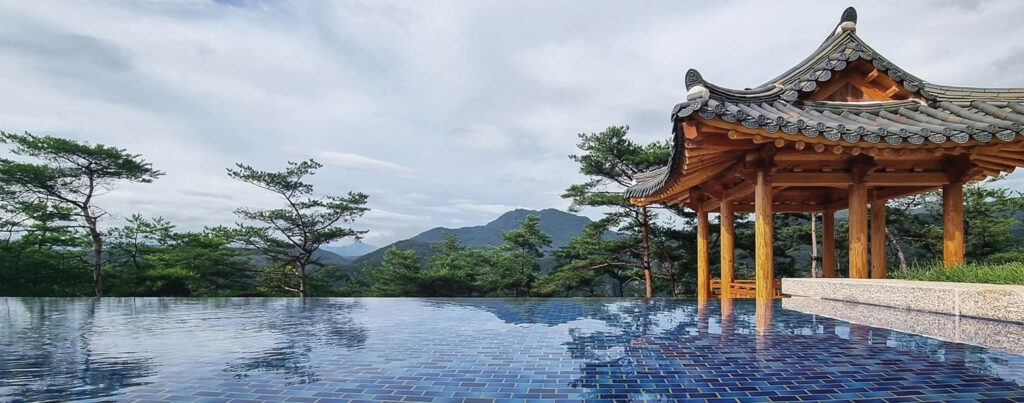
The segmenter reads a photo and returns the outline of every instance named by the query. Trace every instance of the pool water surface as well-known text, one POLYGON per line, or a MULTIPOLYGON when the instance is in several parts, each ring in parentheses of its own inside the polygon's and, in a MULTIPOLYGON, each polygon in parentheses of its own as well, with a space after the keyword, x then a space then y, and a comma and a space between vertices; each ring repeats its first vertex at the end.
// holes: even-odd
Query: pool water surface
POLYGON ((785 310, 777 303, 759 307, 751 300, 712 300, 704 305, 693 300, 557 299, 176 299, 125 298, 69 299, 0 298, 0 402, 88 400, 139 401, 409 402, 576 401, 806 401, 874 399, 878 401, 1024 401, 1024 356, 785 310))

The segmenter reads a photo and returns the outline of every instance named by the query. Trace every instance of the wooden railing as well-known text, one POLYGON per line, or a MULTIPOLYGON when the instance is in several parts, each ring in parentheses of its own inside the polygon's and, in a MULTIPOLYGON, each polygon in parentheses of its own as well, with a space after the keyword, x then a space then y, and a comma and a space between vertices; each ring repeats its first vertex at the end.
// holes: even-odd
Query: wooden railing
MULTIPOLYGON (((735 298, 756 298, 756 285, 755 280, 733 280, 730 289, 730 295, 735 298)), ((715 297, 721 297, 722 293, 722 285, 720 279, 711 279, 711 294, 715 297)), ((774 280, 772 293, 774 298, 782 298, 786 296, 781 293, 781 280, 774 280)))

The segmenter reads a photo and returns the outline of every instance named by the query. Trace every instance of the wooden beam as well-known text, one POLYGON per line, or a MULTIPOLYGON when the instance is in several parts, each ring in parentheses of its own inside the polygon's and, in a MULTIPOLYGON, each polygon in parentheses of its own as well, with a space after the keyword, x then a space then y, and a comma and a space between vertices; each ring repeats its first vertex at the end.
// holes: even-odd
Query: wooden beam
MULTIPOLYGON (((782 132, 768 133, 764 130, 759 128, 748 128, 737 122, 728 122, 718 117, 711 119, 699 119, 701 125, 712 126, 728 130, 734 130, 739 132, 770 137, 783 138, 789 141, 803 141, 809 143, 822 144, 824 149, 824 145, 834 143, 823 136, 819 136, 815 138, 809 138, 800 133, 788 134, 782 132)), ((907 145, 906 143, 894 146, 886 143, 869 143, 865 139, 853 144, 865 148, 877 148, 883 150, 883 154, 892 155, 894 149, 905 149, 911 146, 915 152, 923 154, 931 154, 936 147, 929 145, 921 145, 917 146, 907 145)), ((991 145, 988 143, 983 143, 975 139, 973 139, 963 144, 955 145, 959 147, 969 147, 991 145)), ((1013 146, 1020 143, 1024 148, 1024 142, 1015 142, 1013 143, 1001 143, 1003 148, 1013 146)), ((954 143, 948 142, 943 149, 952 149, 954 143)), ((910 150, 905 150, 909 153, 910 150)))
POLYGON ((711 293, 710 281, 709 256, 709 230, 708 213, 702 208, 697 211, 697 295, 698 299, 705 299, 709 297, 711 293))
POLYGON ((877 199, 871 202, 870 236, 871 250, 871 278, 878 279, 883 279, 887 277, 886 240, 886 199, 877 199))
POLYGON ((864 179, 868 186, 905 186, 909 185, 932 186, 937 186, 949 183, 949 177, 948 173, 942 172, 875 172, 870 174, 864 179))
POLYGON ((744 133, 733 130, 729 130, 726 135, 731 139, 737 140, 744 139, 751 139, 755 136, 753 135, 748 133, 744 133))
POLYGON ((859 181, 850 185, 848 201, 849 211, 849 278, 868 278, 869 273, 868 260, 868 243, 867 191, 865 182, 859 181))
POLYGON ((927 192, 937 189, 940 186, 926 186, 922 187, 912 186, 905 186, 901 187, 896 187, 876 190, 874 197, 878 199, 894 199, 927 192))
MULTIPOLYGON (((792 204, 774 203, 772 209, 773 213, 799 213, 822 212, 829 206, 822 204, 792 204)), ((756 212, 756 207, 749 204, 743 204, 734 206, 734 213, 752 213, 756 212)))
POLYGON ((1004 155, 973 154, 970 159, 985 161, 998 164, 1012 166, 1024 166, 1024 157, 1018 156, 1009 157, 1004 155))
POLYGON ((886 97, 891 97, 896 94, 900 91, 900 89, 898 85, 894 84, 885 91, 884 93, 886 97))
POLYGON ((755 268, 756 296, 759 301, 773 298, 774 273, 773 268, 773 248, 772 195, 771 185, 766 170, 762 169, 757 171, 755 195, 755 268))
POLYGON ((866 82, 870 82, 875 79, 878 75, 880 71, 876 68, 874 69, 873 69, 865 76, 864 81, 866 82))
POLYGON ((773 186, 799 186, 844 187, 849 186, 853 181, 852 174, 845 172, 783 172, 775 174, 772 181, 773 186))
MULTIPOLYGON (((883 186, 939 186, 950 182, 949 175, 944 172, 875 172, 866 176, 864 180, 865 184, 872 187, 883 186)), ((847 187, 854 183, 853 174, 848 172, 783 172, 776 174, 773 178, 773 186, 791 186, 796 187, 803 186, 826 187, 847 187)))
POLYGON ((994 149, 982 149, 975 153, 971 155, 976 156, 983 155, 996 156, 1016 160, 1024 161, 1024 153, 1022 153, 1018 150, 1010 151, 996 148, 994 149))
POLYGON ((723 191, 719 200, 710 200, 704 203, 704 208, 709 212, 719 208, 721 203, 734 201, 735 200, 749 195, 754 192, 755 186, 754 182, 744 181, 743 182, 723 191))
POLYGON ((826 209, 822 215, 822 257, 823 277, 828 278, 835 277, 835 256, 835 230, 834 211, 830 209, 826 209))
POLYGON ((964 234, 963 205, 963 183, 951 183, 943 187, 942 195, 943 199, 943 258, 944 266, 949 267, 958 266, 964 262, 964 234))
POLYGON ((999 164, 981 160, 976 160, 972 162, 980 167, 996 171, 1009 173, 1014 171, 1015 166, 1008 166, 1004 164, 999 164))
POLYGON ((746 150, 758 148, 759 146, 747 140, 733 140, 723 136, 706 136, 701 138, 687 139, 685 143, 685 148, 698 148, 713 147, 728 148, 731 150, 746 150))
POLYGON ((721 273, 720 273, 722 296, 726 298, 730 297, 729 292, 732 283, 734 279, 734 261, 735 257, 734 244, 734 215, 731 201, 722 201, 720 208, 720 259, 721 273))
POLYGON ((699 133, 698 127, 693 121, 689 120, 682 121, 682 125, 684 133, 684 137, 688 139, 693 139, 698 137, 699 133))

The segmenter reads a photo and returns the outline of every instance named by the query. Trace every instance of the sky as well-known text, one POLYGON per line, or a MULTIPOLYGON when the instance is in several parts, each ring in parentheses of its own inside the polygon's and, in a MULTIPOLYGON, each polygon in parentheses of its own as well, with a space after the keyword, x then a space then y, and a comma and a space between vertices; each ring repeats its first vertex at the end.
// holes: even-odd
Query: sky
MULTIPOLYGON (((670 109, 685 98, 684 72, 696 67, 709 82, 735 88, 756 87, 804 59, 827 37, 847 5, 858 7, 858 34, 888 59, 923 79, 940 84, 988 87, 1024 87, 1024 2, 925 1, 716 2, 498 1, 103 1, 73 2, 0 0, 0 130, 66 137, 121 147, 140 155, 167 174, 154 183, 125 185, 96 201, 116 222, 134 213, 167 218, 186 231, 233 222, 235 207, 271 207, 279 203, 270 194, 227 177, 225 169, 240 161, 265 170, 281 170, 287 162, 313 158, 325 165, 311 180, 321 193, 367 192, 371 210, 354 225, 369 230, 364 242, 381 246, 438 226, 481 225, 514 208, 567 208, 561 191, 583 179, 568 155, 575 153, 578 132, 597 132, 611 125, 629 125, 631 139, 643 143, 670 138, 670 109)), ((1024 177, 1013 175, 1008 185, 1024 191, 1024 177)))

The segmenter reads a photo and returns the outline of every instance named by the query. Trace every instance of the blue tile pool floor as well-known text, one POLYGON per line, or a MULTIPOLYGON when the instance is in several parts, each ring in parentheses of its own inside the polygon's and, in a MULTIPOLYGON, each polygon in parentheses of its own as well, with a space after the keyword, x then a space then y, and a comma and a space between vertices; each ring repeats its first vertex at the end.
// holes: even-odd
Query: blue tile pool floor
POLYGON ((693 301, 598 299, 311 299, 304 302, 290 299, 0 299, 0 402, 88 400, 105 401, 361 402, 626 401, 918 401, 1024 401, 1024 356, 834 320, 787 310, 777 304, 759 307, 749 300, 697 302, 693 301))

